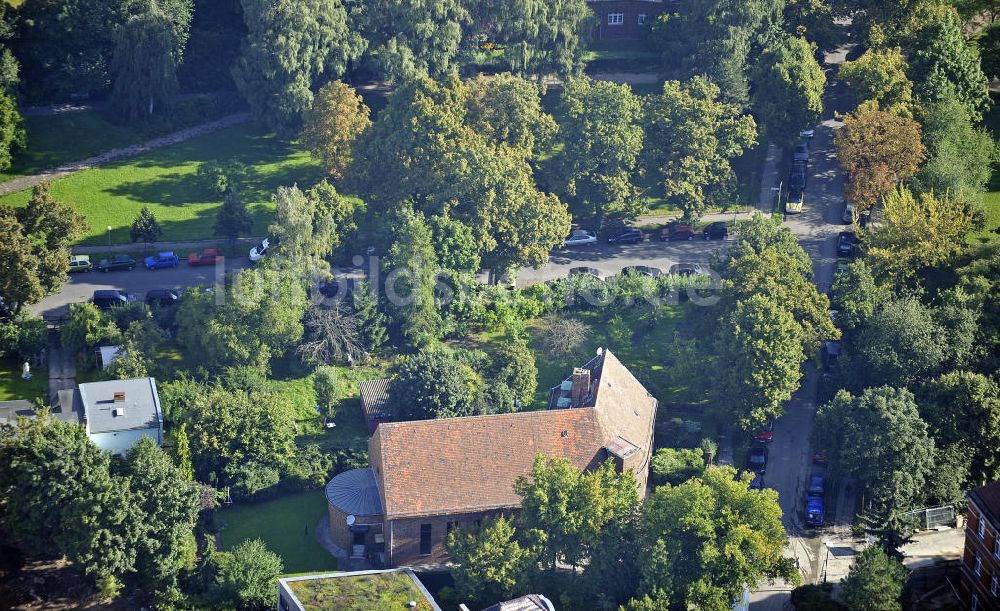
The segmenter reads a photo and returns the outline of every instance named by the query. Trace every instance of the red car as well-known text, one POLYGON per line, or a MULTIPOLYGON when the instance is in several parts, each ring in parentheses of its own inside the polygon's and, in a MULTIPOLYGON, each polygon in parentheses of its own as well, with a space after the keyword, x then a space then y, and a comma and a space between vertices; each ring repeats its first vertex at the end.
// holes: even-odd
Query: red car
POLYGON ((660 240, 665 241, 694 240, 696 233, 689 223, 673 223, 662 229, 660 235, 660 240))
POLYGON ((813 453, 812 459, 813 463, 821 465, 827 464, 828 460, 827 455, 825 450, 819 450, 813 453))
POLYGON ((768 443, 773 442, 774 436, 774 422, 769 422, 765 427, 754 433, 753 438, 756 442, 763 443, 768 443))
POLYGON ((191 253, 188 258, 189 265, 214 265, 220 257, 217 249, 211 248, 206 248, 200 253, 191 253))

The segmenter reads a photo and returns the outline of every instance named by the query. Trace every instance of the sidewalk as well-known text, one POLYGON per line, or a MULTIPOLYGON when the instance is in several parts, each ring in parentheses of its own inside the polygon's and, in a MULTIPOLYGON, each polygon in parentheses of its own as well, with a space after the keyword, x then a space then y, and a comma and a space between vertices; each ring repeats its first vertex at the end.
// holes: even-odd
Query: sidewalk
POLYGON ((781 157, 781 148, 773 144, 769 144, 762 173, 760 196, 758 202, 758 207, 761 212, 766 215, 770 215, 774 210, 774 192, 772 188, 780 186, 778 174, 778 162, 781 157))

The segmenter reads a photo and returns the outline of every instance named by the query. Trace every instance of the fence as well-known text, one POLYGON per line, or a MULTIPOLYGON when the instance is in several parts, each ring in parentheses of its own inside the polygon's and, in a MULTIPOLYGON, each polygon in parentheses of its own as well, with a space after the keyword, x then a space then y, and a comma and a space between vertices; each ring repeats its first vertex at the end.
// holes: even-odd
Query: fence
POLYGON ((953 506, 949 505, 936 507, 919 509, 901 514, 901 519, 905 524, 910 525, 915 529, 924 530, 934 529, 941 526, 950 526, 955 524, 955 511, 953 506))

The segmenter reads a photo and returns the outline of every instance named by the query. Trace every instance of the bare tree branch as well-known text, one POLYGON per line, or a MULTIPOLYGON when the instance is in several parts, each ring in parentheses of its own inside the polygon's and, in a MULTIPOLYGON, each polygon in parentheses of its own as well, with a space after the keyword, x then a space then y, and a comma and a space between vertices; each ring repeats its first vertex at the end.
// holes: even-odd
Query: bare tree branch
POLYGON ((306 331, 305 338, 297 350, 304 360, 315 363, 329 363, 355 358, 364 353, 359 330, 359 322, 343 305, 340 301, 336 301, 331 307, 312 306, 307 310, 303 321, 306 331))

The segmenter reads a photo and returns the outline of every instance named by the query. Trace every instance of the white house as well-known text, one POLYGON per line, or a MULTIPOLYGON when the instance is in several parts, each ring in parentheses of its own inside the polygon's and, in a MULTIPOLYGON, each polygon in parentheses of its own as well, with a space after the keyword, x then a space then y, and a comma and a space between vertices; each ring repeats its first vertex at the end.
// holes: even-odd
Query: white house
POLYGON ((148 436, 162 446, 163 417, 154 377, 127 379, 80 384, 74 395, 74 404, 78 399, 88 436, 98 447, 116 454, 123 454, 144 436, 148 436))

